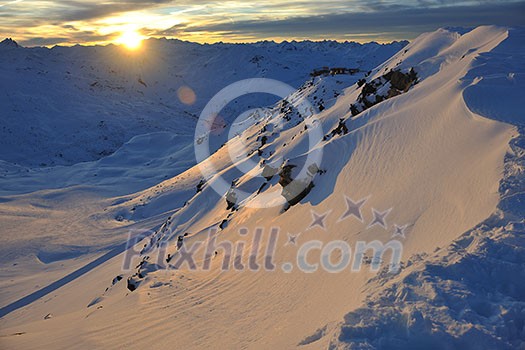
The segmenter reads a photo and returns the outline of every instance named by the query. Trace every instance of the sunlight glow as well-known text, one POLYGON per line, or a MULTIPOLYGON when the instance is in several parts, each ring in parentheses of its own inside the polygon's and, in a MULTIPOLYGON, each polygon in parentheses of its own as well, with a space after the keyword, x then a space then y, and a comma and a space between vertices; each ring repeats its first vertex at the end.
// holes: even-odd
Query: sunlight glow
POLYGON ((122 35, 118 38, 116 42, 119 44, 124 45, 127 49, 131 50, 135 50, 139 48, 141 45, 143 39, 144 39, 142 35, 138 34, 136 31, 132 30, 128 31, 126 31, 122 33, 122 35))

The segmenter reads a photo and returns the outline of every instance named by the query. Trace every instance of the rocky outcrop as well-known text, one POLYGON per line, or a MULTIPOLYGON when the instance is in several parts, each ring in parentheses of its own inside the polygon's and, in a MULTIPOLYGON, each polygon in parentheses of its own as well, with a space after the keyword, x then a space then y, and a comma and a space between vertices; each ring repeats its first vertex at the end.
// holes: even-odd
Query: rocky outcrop
POLYGON ((234 188, 230 189, 226 195, 227 208, 225 209, 229 210, 233 210, 232 211, 236 209, 236 204, 238 199, 237 194, 236 195, 234 188))
POLYGON ((417 74, 412 67, 408 72, 403 72, 400 70, 392 70, 380 77, 368 82, 363 79, 358 82, 358 87, 361 87, 361 92, 357 99, 357 103, 350 105, 350 111, 354 117, 355 116, 378 103, 406 92, 418 82, 417 74))
POLYGON ((298 203, 309 194, 314 187, 315 186, 313 181, 316 174, 321 173, 318 165, 314 163, 308 166, 306 174, 303 178, 294 178, 293 174, 294 170, 298 170, 297 165, 289 164, 283 166, 279 174, 279 183, 283 188, 281 195, 286 199, 287 203, 286 209, 298 203))

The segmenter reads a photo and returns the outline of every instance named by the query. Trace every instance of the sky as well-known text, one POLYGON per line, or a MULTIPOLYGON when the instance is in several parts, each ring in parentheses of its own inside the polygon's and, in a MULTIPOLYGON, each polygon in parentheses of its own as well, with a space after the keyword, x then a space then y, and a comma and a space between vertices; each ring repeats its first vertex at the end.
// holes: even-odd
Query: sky
POLYGON ((386 42, 394 40, 412 39, 421 33, 446 26, 460 26, 469 27, 484 24, 511 25, 525 25, 525 1, 507 0, 463 0, 405 0, 397 1, 311 0, 265 1, 151 0, 98 1, 88 0, 0 0, 0 36, 12 38, 24 46, 82 45, 117 43, 123 33, 135 33, 142 37, 163 37, 200 42, 250 42, 262 40, 344 40, 364 42, 371 41, 386 42))

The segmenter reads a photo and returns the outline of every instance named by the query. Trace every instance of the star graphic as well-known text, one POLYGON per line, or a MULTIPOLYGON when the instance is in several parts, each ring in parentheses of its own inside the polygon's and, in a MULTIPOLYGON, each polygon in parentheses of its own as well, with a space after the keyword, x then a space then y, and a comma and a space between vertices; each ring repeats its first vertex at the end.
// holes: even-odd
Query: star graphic
POLYGON ((346 196, 345 195, 345 199, 347 207, 347 208, 344 214, 340 217, 338 221, 342 221, 347 218, 351 216, 352 216, 356 217, 359 221, 363 222, 363 218, 361 213, 361 209, 364 204, 368 199, 368 197, 360 200, 356 202, 354 201, 350 198, 346 196))
POLYGON ((313 228, 316 226, 318 226, 322 228, 324 230, 326 230, 325 222, 324 221, 331 211, 329 211, 323 214, 319 214, 312 210, 311 212, 313 220, 308 229, 313 228))
POLYGON ((409 225, 399 226, 396 224, 394 224, 394 232, 392 236, 392 238, 394 238, 398 236, 402 237, 403 239, 406 238, 406 232, 405 232, 409 225))
POLYGON ((386 210, 382 212, 380 212, 374 208, 372 208, 372 213, 373 211, 374 218, 367 227, 369 228, 375 225, 379 225, 385 229, 387 229, 386 216, 391 212, 392 208, 386 210))
POLYGON ((293 235, 287 232, 288 240, 285 245, 286 246, 291 244, 292 245, 296 246, 297 244, 297 240, 300 234, 300 233, 293 235))

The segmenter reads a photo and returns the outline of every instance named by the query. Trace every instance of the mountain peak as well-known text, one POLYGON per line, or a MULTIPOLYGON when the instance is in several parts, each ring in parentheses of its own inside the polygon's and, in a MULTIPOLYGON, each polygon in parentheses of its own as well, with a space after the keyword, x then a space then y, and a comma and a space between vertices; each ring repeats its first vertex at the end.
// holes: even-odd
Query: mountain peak
POLYGON ((7 38, 0 42, 0 48, 8 47, 9 48, 16 48, 20 47, 18 43, 14 40, 11 38, 7 38))

